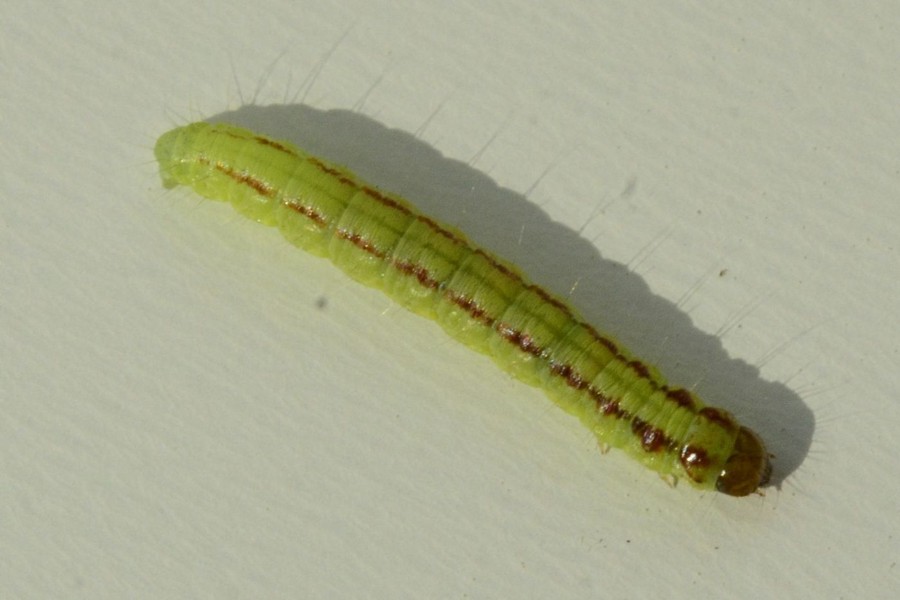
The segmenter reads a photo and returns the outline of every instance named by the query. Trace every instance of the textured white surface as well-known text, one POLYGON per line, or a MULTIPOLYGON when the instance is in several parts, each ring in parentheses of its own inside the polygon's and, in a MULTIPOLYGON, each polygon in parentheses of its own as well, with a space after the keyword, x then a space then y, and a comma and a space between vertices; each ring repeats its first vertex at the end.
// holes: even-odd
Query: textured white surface
POLYGON ((63 9, 6 2, 0 39, 0 598, 221 598, 374 597, 511 598, 894 597, 900 581, 900 481, 897 462, 900 265, 900 8, 888 0, 827 8, 762 1, 744 9, 698 2, 542 2, 354 2, 156 3, 67 3, 63 9), (223 114, 330 156, 466 231, 575 303, 586 315, 682 385, 695 385, 709 402, 727 407, 762 434, 775 454, 778 489, 740 501, 668 486, 620 454, 599 455, 591 436, 539 394, 500 373, 488 360, 448 340, 434 324, 413 316, 219 204, 160 187, 151 154, 155 138, 173 125, 223 114))

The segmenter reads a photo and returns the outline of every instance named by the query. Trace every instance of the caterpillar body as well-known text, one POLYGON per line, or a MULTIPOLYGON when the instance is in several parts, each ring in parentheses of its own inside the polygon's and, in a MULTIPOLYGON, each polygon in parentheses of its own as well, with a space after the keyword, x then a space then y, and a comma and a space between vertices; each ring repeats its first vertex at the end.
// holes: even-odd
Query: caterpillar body
POLYGON ((560 407, 579 418, 597 437, 602 447, 617 447, 664 476, 687 479, 694 486, 736 496, 746 496, 768 483, 771 471, 769 456, 760 437, 723 410, 705 405, 689 390, 669 386, 655 368, 637 359, 612 338, 595 330, 565 301, 529 281, 517 268, 469 241, 460 231, 419 213, 408 201, 365 183, 348 170, 311 155, 286 142, 277 141, 232 125, 200 122, 171 130, 160 137, 154 149, 164 186, 187 185, 206 198, 229 201, 241 214, 267 225, 277 226, 290 242, 314 254, 328 258, 354 280, 379 289, 411 311, 437 321, 447 333, 472 348, 486 354, 511 375, 540 388, 560 407))

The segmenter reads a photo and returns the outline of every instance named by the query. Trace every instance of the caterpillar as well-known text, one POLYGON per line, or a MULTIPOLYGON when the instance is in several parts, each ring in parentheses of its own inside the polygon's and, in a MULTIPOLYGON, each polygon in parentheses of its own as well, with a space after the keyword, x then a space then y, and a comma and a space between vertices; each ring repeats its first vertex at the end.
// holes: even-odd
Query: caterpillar
POLYGON ((769 483, 771 460, 760 437, 724 410, 706 405, 689 390, 669 386, 656 368, 639 360, 609 336, 589 326, 567 302, 529 281, 516 267, 469 241, 463 233, 418 212, 408 201, 363 182, 350 171, 302 151, 290 143, 269 138, 232 125, 198 122, 171 130, 159 137, 154 149, 164 187, 189 186, 206 198, 228 201, 244 216, 280 229, 287 241, 313 254, 327 258, 356 281, 379 289, 410 311, 435 320, 451 337, 489 356, 511 375, 542 390, 560 407, 576 417, 594 433, 603 449, 616 446, 668 479, 685 479, 697 488, 746 497, 769 483))

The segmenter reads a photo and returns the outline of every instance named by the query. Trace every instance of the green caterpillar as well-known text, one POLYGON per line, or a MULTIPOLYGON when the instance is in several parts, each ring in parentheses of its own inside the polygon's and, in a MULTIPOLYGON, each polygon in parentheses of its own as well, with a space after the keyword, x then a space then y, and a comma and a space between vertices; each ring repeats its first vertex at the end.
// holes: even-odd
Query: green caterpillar
POLYGON ((187 185, 204 197, 230 201, 239 212, 266 225, 277 226, 290 242, 318 256, 325 256, 355 280, 380 289, 409 310, 437 321, 451 336, 494 359, 506 371, 525 382, 543 389, 559 406, 577 417, 596 435, 602 447, 618 447, 661 475, 687 479, 696 487, 745 497, 768 483, 771 470, 770 458, 760 437, 723 410, 706 406, 688 390, 669 387, 656 369, 635 358, 610 337, 596 332, 564 301, 527 280, 518 269, 470 242, 462 233, 419 213, 407 201, 362 182, 352 173, 291 146, 231 125, 199 122, 169 131, 159 138, 155 150, 164 186, 187 185))

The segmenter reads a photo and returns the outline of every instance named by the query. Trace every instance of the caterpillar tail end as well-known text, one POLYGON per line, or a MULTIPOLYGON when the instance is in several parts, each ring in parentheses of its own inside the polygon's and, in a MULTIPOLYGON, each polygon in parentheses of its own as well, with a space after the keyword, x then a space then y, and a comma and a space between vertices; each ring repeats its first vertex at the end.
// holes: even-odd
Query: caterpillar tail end
POLYGON ((741 497, 753 493, 768 483, 771 475, 772 467, 770 457, 760 437, 747 427, 741 427, 732 452, 725 464, 716 482, 716 490, 727 495, 741 497))
POLYGON ((175 187, 181 183, 173 176, 173 171, 177 161, 173 158, 181 143, 181 135, 183 128, 180 127, 169 131, 160 136, 157 141, 154 148, 154 154, 159 166, 162 183, 163 187, 167 189, 175 187))

